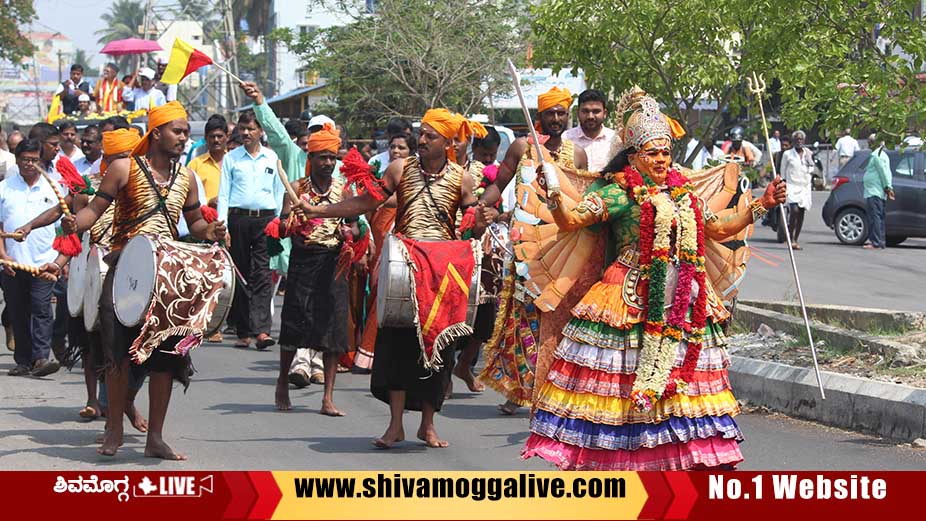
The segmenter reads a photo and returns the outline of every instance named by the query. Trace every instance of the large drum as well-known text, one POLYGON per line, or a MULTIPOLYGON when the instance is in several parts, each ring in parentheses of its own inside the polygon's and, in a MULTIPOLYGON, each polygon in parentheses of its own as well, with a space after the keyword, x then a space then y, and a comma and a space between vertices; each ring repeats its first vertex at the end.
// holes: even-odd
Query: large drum
MULTIPOLYGON (((377 315, 379 327, 414 328, 416 318, 414 301, 415 297, 412 290, 412 275, 401 242, 395 235, 390 233, 385 238, 379 261, 379 272, 377 295, 377 315)), ((481 255, 476 261, 472 280, 470 284, 466 320, 466 324, 470 326, 474 324, 480 293, 481 255)), ((425 244, 430 241, 418 241, 425 244)))
POLYGON ((192 288, 194 283, 206 280, 212 281, 210 287, 220 284, 216 305, 207 319, 208 324, 203 332, 207 336, 218 330, 226 318, 233 298, 235 285, 235 272, 230 254, 222 248, 219 267, 214 267, 215 251, 212 246, 186 243, 145 236, 136 236, 129 241, 123 249, 115 269, 113 284, 113 298, 116 317, 125 327, 137 327, 144 321, 154 298, 159 298, 161 303, 168 307, 172 299, 180 299, 189 302, 202 297, 192 288))
MULTIPOLYGON (((84 278, 85 284, 83 291, 83 303, 82 307, 85 330, 94 331, 99 328, 100 302, 102 291, 103 283, 108 271, 108 264, 103 260, 108 250, 97 245, 93 245, 85 250, 87 253, 84 278)), ((71 276, 73 277, 73 270, 71 276)))
POLYGON ((87 266, 90 250, 90 242, 89 244, 90 233, 85 233, 82 242, 82 248, 80 253, 69 262, 69 273, 67 287, 67 302, 69 314, 73 317, 79 317, 83 311, 84 301, 84 295, 86 290, 87 278, 87 266))

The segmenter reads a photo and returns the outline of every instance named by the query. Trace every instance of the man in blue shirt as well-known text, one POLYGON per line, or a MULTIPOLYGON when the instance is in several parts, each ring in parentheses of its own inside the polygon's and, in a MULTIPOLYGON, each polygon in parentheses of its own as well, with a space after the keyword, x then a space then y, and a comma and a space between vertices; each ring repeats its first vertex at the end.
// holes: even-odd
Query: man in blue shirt
POLYGON ((272 287, 268 253, 264 228, 281 211, 284 187, 278 173, 278 157, 274 151, 261 145, 260 139, 263 132, 252 109, 241 113, 236 128, 244 144, 225 155, 222 165, 217 208, 220 220, 227 222, 231 240, 231 255, 248 285, 238 284, 228 322, 236 330, 238 337, 237 347, 247 347, 256 340, 257 349, 265 349, 276 342, 270 337, 272 287))

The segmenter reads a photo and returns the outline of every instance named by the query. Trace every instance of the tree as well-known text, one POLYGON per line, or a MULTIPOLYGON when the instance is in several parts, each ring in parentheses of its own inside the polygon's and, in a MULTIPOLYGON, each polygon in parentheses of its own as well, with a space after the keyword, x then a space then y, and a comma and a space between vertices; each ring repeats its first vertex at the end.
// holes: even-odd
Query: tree
POLYGON ((536 36, 535 63, 560 68, 583 68, 591 85, 616 95, 637 84, 667 106, 665 110, 699 140, 710 140, 719 127, 724 111, 737 117, 745 106, 753 110, 756 102, 746 87, 745 77, 753 72, 764 74, 768 85, 780 83, 782 118, 792 127, 820 124, 828 130, 848 125, 890 127, 887 131, 896 134, 906 125, 898 123, 910 112, 889 98, 902 84, 910 97, 922 87, 913 77, 923 64, 923 27, 903 9, 917 3, 913 0, 866 2, 859 0, 814 0, 798 4, 785 0, 553 0, 535 5, 533 29, 536 36), (917 59, 908 60, 873 50, 872 30, 878 22, 887 22, 881 36, 889 38, 888 48, 902 48, 917 59), (854 89, 837 89, 838 84, 867 84, 869 96, 857 102, 871 106, 855 113, 854 89), (706 122, 698 119, 697 103, 703 101, 716 101, 718 110, 706 122))
POLYGON ((36 18, 32 0, 7 0, 4 4, 4 8, 0 10, 0 60, 6 60, 16 63, 33 52, 33 47, 28 38, 21 33, 20 27, 30 23, 36 18))
POLYGON ((246 22, 247 28, 246 33, 253 37, 257 37, 266 35, 270 28, 270 16, 271 0, 233 0, 232 5, 232 13, 236 29, 240 29, 242 25, 242 21, 246 22))
MULTIPOLYGON (((99 36, 98 43, 105 44, 111 41, 129 38, 144 38, 139 29, 144 25, 145 17, 145 8, 141 2, 136 0, 117 0, 112 6, 110 12, 102 14, 101 18, 105 23, 104 27, 94 33, 99 36)), ((134 60, 133 56, 119 56, 116 61, 121 71, 129 71, 133 66, 134 60)))
POLYGON ((373 14, 367 13, 363 2, 340 0, 332 8, 351 17, 349 24, 295 37, 290 31, 276 31, 271 37, 281 40, 302 56, 308 68, 318 71, 327 81, 333 98, 339 108, 337 115, 340 121, 371 124, 391 116, 419 117, 430 107, 441 106, 467 114, 481 106, 490 92, 504 92, 510 81, 506 72, 505 58, 521 55, 521 46, 527 25, 523 0, 461 0, 454 2, 435 0, 380 0, 373 14))
POLYGON ((194 20, 202 23, 204 34, 211 39, 215 39, 222 28, 219 8, 220 4, 214 0, 177 0, 177 4, 170 8, 171 14, 179 19, 183 19, 194 20))
POLYGON ((89 60, 86 51, 82 49, 76 49, 76 50, 71 61, 71 65, 81 65, 87 73, 90 71, 89 60))

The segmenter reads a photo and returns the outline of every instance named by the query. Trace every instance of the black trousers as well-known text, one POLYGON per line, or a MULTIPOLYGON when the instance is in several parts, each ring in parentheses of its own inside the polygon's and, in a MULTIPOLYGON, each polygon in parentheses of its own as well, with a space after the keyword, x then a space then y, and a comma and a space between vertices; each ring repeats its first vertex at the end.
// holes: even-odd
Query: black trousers
POLYGON ((270 333, 271 325, 270 307, 272 294, 271 271, 269 265, 269 257, 264 229, 274 216, 256 217, 241 215, 228 215, 228 228, 231 239, 231 255, 238 269, 247 282, 247 287, 239 282, 236 286, 234 298, 228 321, 236 330, 238 338, 253 337, 261 333, 270 333))
POLYGON ((52 312, 51 299, 54 283, 36 278, 25 272, 16 270, 16 276, 12 277, 2 274, 2 281, 4 296, 16 343, 14 354, 14 359, 17 365, 32 366, 34 362, 48 358, 50 354, 54 316, 52 312))

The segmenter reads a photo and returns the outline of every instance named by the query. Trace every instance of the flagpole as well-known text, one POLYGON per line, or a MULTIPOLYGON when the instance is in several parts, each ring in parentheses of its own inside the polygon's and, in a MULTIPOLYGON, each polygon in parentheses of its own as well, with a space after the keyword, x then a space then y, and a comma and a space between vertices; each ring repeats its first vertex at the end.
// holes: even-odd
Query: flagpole
POLYGON ((244 81, 229 70, 215 62, 213 62, 213 65, 217 67, 220 70, 224 72, 240 83, 244 83, 244 81))

